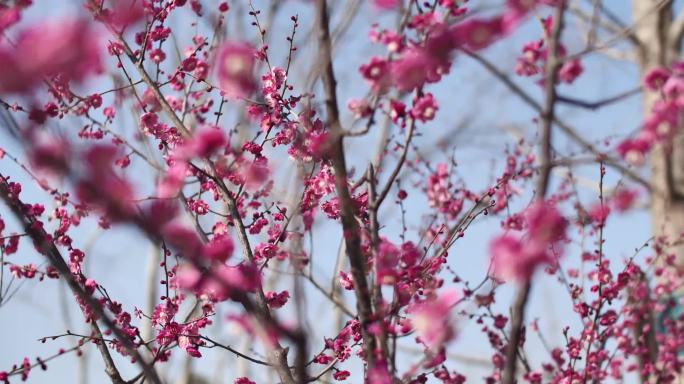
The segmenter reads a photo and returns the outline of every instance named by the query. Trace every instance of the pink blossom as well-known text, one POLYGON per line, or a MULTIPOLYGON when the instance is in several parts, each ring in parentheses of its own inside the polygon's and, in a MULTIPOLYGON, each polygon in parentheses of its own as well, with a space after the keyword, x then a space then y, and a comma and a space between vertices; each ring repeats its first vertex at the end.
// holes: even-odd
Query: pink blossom
POLYGON ((379 57, 372 57, 369 63, 360 66, 359 70, 366 81, 370 83, 374 92, 383 92, 387 86, 389 81, 389 64, 386 59, 379 57))
POLYGON ((670 72, 667 68, 659 67, 653 67, 644 77, 644 85, 648 90, 652 91, 656 91, 662 88, 662 87, 670 77, 670 72))
POLYGON ((285 84, 287 77, 286 71, 284 69, 277 67, 273 67, 271 70, 262 76, 262 94, 270 107, 273 108, 277 108, 278 104, 282 102, 281 89, 285 84))
POLYGON ((160 49, 154 49, 149 52, 149 56, 152 61, 156 64, 159 64, 166 59, 166 55, 164 51, 160 49))
POLYGON ((564 239, 568 222, 553 204, 546 202, 535 202, 525 210, 525 217, 527 228, 527 233, 536 241, 548 243, 557 242, 564 239))
POLYGON ((430 57, 424 50, 417 48, 405 50, 401 56, 396 61, 392 62, 391 71, 392 80, 399 91, 410 91, 423 85, 428 81, 428 69, 434 66, 434 64, 430 57))
POLYGON ((366 99, 350 99, 347 104, 348 109, 351 111, 355 118, 359 118, 368 117, 372 112, 368 102, 366 99))
POLYGON ((398 273, 397 268, 401 251, 393 244, 386 239, 382 238, 378 247, 376 261, 376 274, 377 278, 376 280, 379 284, 386 285, 390 285, 394 284, 398 273))
POLYGON ((438 109, 437 103, 432 93, 426 93, 414 101, 413 107, 410 112, 412 117, 422 122, 426 122, 434 119, 435 114, 438 109))
POLYGON ((625 212, 631 208, 638 197, 638 193, 636 190, 626 189, 619 189, 611 199, 612 206, 619 212, 625 212))
POLYGON ((497 277, 505 279, 514 279, 525 280, 529 278, 537 265, 548 261, 547 254, 537 250, 533 253, 526 249, 523 241, 516 237, 504 235, 496 238, 490 243, 490 253, 492 260, 492 265, 494 273, 497 277))
POLYGON ((192 142, 192 148, 195 155, 201 157, 207 157, 226 146, 226 139, 224 134, 219 128, 211 127, 206 127, 201 129, 200 129, 193 135, 192 142))
POLYGON ((256 88, 256 84, 253 77, 253 72, 256 60, 254 48, 245 42, 226 42, 220 49, 216 63, 219 86, 228 96, 236 98, 243 98, 249 96, 256 88))
POLYGON ((193 258, 199 257, 203 252, 203 245, 197 234, 194 230, 180 222, 179 220, 175 220, 163 226, 162 233, 168 244, 175 248, 182 253, 184 257, 193 258))
POLYGON ((3 69, 0 73, 0 93, 18 93, 31 91, 35 87, 43 83, 45 79, 60 74, 65 81, 79 81, 101 70, 101 65, 97 40, 97 35, 88 22, 81 20, 65 20, 60 22, 44 23, 28 27, 20 31, 15 41, 15 47, 7 43, 0 45, 0 65, 3 69))
POLYGON ((644 164, 647 152, 651 150, 652 142, 642 137, 636 137, 638 138, 624 140, 618 145, 617 150, 620 155, 630 164, 639 166, 644 164))
POLYGON ((204 245, 202 255, 211 260, 215 260, 224 263, 232 255, 234 248, 233 242, 231 238, 227 235, 214 236, 214 238, 210 241, 204 245))
POLYGON ((340 271, 339 274, 339 282, 342 287, 347 290, 353 290, 353 277, 349 274, 345 273, 344 271, 340 271))
POLYGON ((501 37, 504 31, 504 25, 502 17, 497 17, 492 19, 470 19, 456 25, 452 30, 452 35, 457 44, 473 50, 480 50, 488 46, 501 37))
POLYGON ((69 142, 63 139, 44 136, 40 136, 34 139, 34 145, 31 149, 30 160, 33 166, 42 171, 53 172, 60 175, 66 172, 69 167, 69 157, 70 149, 69 142))
POLYGON ((78 182, 76 193, 79 199, 88 203, 92 203, 101 208, 112 218, 122 219, 130 217, 134 213, 133 198, 133 189, 127 180, 117 175, 112 168, 118 154, 117 148, 109 145, 97 145, 90 148, 83 157, 83 162, 85 166, 84 177, 78 182))
POLYGON ((588 213, 590 218, 591 222, 595 224, 596 226, 601 227, 605 225, 606 220, 610 213, 610 207, 607 205, 599 202, 591 206, 588 213))
POLYGON ((333 374, 333 378, 338 381, 342 381, 347 379, 350 375, 350 372, 346 370, 339 370, 341 371, 337 371, 333 374))
POLYGON ((188 167, 186 163, 180 161, 174 163, 168 170, 157 187, 157 195, 162 198, 167 198, 176 196, 181 189, 185 178, 188 167))
POLYGON ((198 358, 202 357, 202 355, 196 347, 188 346, 185 350, 191 357, 198 358))
POLYGON ((224 264, 213 265, 210 272, 201 272, 191 265, 184 264, 178 271, 174 279, 174 283, 181 289, 192 291, 214 302, 218 302, 227 300, 234 294, 241 292, 254 292, 261 284, 261 280, 258 269, 252 265, 243 263, 236 266, 228 266, 224 264))
POLYGON ((568 84, 572 83, 581 75, 583 71, 583 67, 579 59, 574 59, 564 63, 559 72, 559 76, 560 80, 568 84))
POLYGON ((436 351, 455 336, 455 330, 452 325, 450 315, 452 307, 463 297, 462 292, 454 289, 450 289, 442 292, 436 297, 416 304, 411 310, 411 322, 417 334, 422 342, 431 350, 436 351))
POLYGON ((126 27, 143 19, 145 15, 143 7, 140 2, 133 0, 120 0, 111 3, 111 8, 107 9, 108 8, 103 9, 100 18, 103 21, 109 26, 119 31, 123 31, 126 27))
POLYGON ((399 119, 403 119, 406 115, 406 106, 403 102, 395 100, 390 100, 390 116, 393 122, 397 123, 399 119))
POLYGON ((495 238, 490 244, 490 252, 494 276, 504 279, 511 279, 521 282, 529 279, 539 265, 552 262, 556 259, 555 254, 548 249, 555 244, 554 252, 560 252, 560 241, 564 239, 567 224, 566 220, 554 206, 545 202, 536 202, 526 209, 525 214, 526 234, 524 238, 507 234, 495 238))
POLYGON ((279 293, 272 291, 265 292, 265 296, 267 304, 268 304, 269 308, 275 309, 283 307, 287 302, 290 296, 288 291, 286 290, 279 293))

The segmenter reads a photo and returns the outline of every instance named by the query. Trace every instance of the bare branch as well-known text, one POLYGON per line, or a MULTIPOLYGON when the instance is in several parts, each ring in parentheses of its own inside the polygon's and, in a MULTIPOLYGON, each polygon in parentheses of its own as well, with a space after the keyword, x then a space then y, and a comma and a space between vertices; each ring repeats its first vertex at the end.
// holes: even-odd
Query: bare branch
MULTIPOLYGON (((558 127, 562 131, 578 144, 584 149, 594 154, 603 158, 605 164, 617 169, 631 179, 650 191, 651 187, 650 183, 645 179, 632 170, 626 167, 619 161, 598 150, 595 145, 589 142, 568 124, 556 116, 553 116, 553 121, 558 127)), ((479 63, 516 95, 526 104, 539 113, 542 113, 542 106, 518 85, 513 82, 507 74, 497 68, 490 62, 474 52, 464 50, 465 53, 479 63)), ((659 191, 651 191, 656 194, 659 191)))
POLYGON ((357 307, 364 343, 366 361, 370 367, 374 365, 375 340, 368 331, 368 326, 373 313, 366 275, 366 261, 361 249, 361 241, 358 224, 354 212, 354 206, 350 196, 343 143, 344 134, 340 124, 336 88, 336 83, 332 60, 332 47, 329 29, 329 19, 326 0, 316 0, 317 32, 323 67, 322 77, 324 88, 327 120, 330 131, 329 150, 335 174, 335 183, 340 205, 341 217, 347 253, 350 262, 357 302, 357 307))
MULTIPOLYGON (((543 202, 548 189, 552 167, 552 129, 555 113, 555 106, 557 101, 556 84, 558 73, 562 63, 558 56, 561 34, 564 26, 563 19, 566 7, 565 2, 561 2, 557 7, 553 20, 553 25, 549 42, 549 55, 546 65, 544 110, 541 115, 542 122, 541 133, 541 149, 539 158, 540 162, 540 173, 536 189, 536 199, 543 202)), ((531 285, 529 278, 517 294, 512 312, 511 331, 507 349, 503 380, 504 384, 514 384, 516 380, 516 374, 518 350, 522 335, 524 323, 525 309, 529 296, 531 285)))

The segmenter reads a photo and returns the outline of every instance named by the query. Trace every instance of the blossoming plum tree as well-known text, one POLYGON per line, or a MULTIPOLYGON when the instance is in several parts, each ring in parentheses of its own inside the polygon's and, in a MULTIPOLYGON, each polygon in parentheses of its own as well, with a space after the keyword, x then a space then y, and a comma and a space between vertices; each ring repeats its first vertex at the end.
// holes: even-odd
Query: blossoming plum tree
MULTIPOLYGON (((0 1, 0 99, 3 137, 0 154, 0 313, 12 313, 17 289, 49 290, 61 283, 69 289, 85 331, 42 334, 40 341, 54 348, 50 356, 34 356, 28 339, 21 345, 2 344, 0 383, 26 381, 72 355, 97 354, 104 368, 94 382, 131 383, 205 382, 199 364, 211 354, 222 355, 219 364, 239 367, 218 377, 216 382, 286 384, 320 382, 392 383, 520 383, 679 382, 684 361, 684 316, 681 292, 684 284, 684 142, 680 109, 684 108, 684 61, 679 61, 684 22, 673 0, 633 0, 631 25, 602 0, 352 0, 346 1, 78 0, 78 12, 52 17, 40 9, 47 0, 0 1), (529 135, 509 141, 485 188, 465 183, 465 167, 446 151, 429 150, 434 132, 450 130, 439 118, 453 107, 456 84, 449 83, 468 59, 529 109, 524 112, 529 135), (152 244, 151 264, 138 299, 119 295, 87 267, 98 262, 85 228, 111 233, 127 229, 128 242, 110 245, 119 252, 130 252, 135 241, 152 244), (640 74, 635 88, 596 102, 568 95, 585 76, 592 76, 594 56, 616 54, 632 54, 640 74), (571 126, 559 111, 593 114, 642 94, 643 120, 636 131, 601 135, 571 126), (624 220, 626 211, 644 211, 642 201, 649 204, 653 233, 641 233, 635 253, 622 257, 608 251, 605 235, 612 217, 624 220), (529 314, 531 292, 541 275, 555 283, 564 295, 568 320, 545 334, 529 314), (471 375, 466 362, 478 359, 473 349, 458 347, 466 323, 473 324, 488 355, 479 374, 471 375), (461 245, 474 226, 495 219, 480 254, 461 245), (513 46, 518 58, 508 68, 487 59, 487 49, 504 42, 513 46), (337 54, 337 42, 352 34, 363 55, 361 64, 337 54), (587 193, 576 173, 590 168, 598 180, 587 193), (487 265, 479 279, 462 272, 475 258, 487 265), (237 348, 225 334, 229 325, 249 340, 237 348), (521 28, 535 31, 523 43, 518 45, 521 28), (356 96, 343 100, 339 85, 350 88, 356 96), (376 152, 362 150, 377 133, 376 152), (18 288, 15 282, 31 280, 41 283, 18 288), (27 357, 14 361, 4 358, 17 352, 27 357), (570 150, 561 150, 561 140, 571 140, 570 150), (564 341, 556 346, 546 342, 548 337, 564 341), (530 346, 535 336, 545 348, 530 346), (188 368, 176 373, 175 361, 188 368)), ((466 96, 473 99, 490 97, 485 93, 466 96)), ((121 282, 134 276, 116 275, 121 282)))

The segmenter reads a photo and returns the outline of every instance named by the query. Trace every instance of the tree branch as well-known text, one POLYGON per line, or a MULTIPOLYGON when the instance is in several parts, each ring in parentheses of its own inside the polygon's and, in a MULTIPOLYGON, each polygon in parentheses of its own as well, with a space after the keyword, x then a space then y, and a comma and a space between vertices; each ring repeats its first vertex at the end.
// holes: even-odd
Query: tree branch
MULTIPOLYGON (((555 105, 557 100, 556 85, 559 70, 562 64, 558 56, 561 34, 564 26, 563 19, 566 6, 565 2, 560 2, 554 15, 552 31, 549 37, 549 54, 546 65, 544 110, 541 115, 542 121, 541 134, 540 173, 536 189, 536 198, 539 202, 544 200, 548 189, 552 167, 552 129, 555 113, 555 105)), ((525 308, 528 300, 531 287, 531 279, 528 279, 518 293, 516 297, 513 309, 511 323, 511 333, 506 353, 506 360, 503 377, 504 384, 514 384, 516 380, 517 357, 524 324, 525 308)))
POLYGON ((368 331, 368 326, 371 320, 373 311, 367 281, 366 261, 361 248, 361 241, 358 224, 355 216, 353 203, 350 196, 343 143, 344 134, 340 123, 336 89, 336 81, 333 69, 331 39, 329 29, 329 17, 325 0, 316 0, 316 26, 323 71, 322 77, 325 95, 326 116, 330 131, 329 146, 329 154, 334 167, 336 189, 340 206, 340 212, 343 229, 347 255, 350 261, 357 303, 358 316, 361 323, 361 330, 364 343, 365 358, 368 366, 373 366, 375 359, 374 352, 376 348, 375 340, 368 331))

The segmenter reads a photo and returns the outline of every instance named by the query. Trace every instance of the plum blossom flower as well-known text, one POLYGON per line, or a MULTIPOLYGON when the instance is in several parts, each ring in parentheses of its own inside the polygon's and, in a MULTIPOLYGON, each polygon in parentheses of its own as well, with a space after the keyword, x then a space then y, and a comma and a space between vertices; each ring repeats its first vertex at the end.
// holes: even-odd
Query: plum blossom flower
POLYGON ((369 83, 370 83, 374 92, 383 92, 389 83, 389 70, 390 66, 386 59, 379 57, 372 57, 369 63, 361 65, 359 69, 364 79, 369 83))
POLYGON ((610 213, 610 206, 600 203, 596 203, 590 207, 588 214, 591 221, 593 223, 598 227, 604 226, 607 219, 610 213))
POLYGON ((110 218, 122 219, 130 217, 135 211, 133 200, 133 189, 129 182, 115 173, 112 166, 118 154, 117 148, 109 145, 94 145, 83 156, 85 167, 84 177, 78 182, 76 193, 80 200, 94 204, 103 209, 110 218))
POLYGON ((196 258, 202 254, 203 245, 196 232, 178 220, 174 220, 166 224, 162 230, 162 234, 168 243, 182 253, 183 257, 196 258))
POLYGON ((97 40, 97 35, 87 21, 77 19, 30 26, 20 31, 13 46, 8 43, 0 45, 0 65, 3 69, 0 73, 0 93, 17 93, 28 92, 43 82, 45 78, 60 75, 64 81, 79 81, 101 70, 101 65, 97 40))
POLYGON ((157 186, 157 195, 162 198, 167 198, 174 197, 182 188, 188 167, 186 162, 181 161, 173 163, 164 176, 164 177, 157 186))
POLYGON ((646 139, 643 137, 636 137, 638 138, 624 140, 618 145, 617 150, 620 155, 629 163, 633 165, 639 166, 644 164, 646 158, 646 154, 650 151, 652 145, 651 141, 646 139))
POLYGON ((656 91, 662 88, 662 87, 670 77, 670 72, 667 68, 659 67, 654 67, 645 75, 644 80, 644 85, 648 90, 652 91, 656 91))
POLYGON ((581 75, 583 71, 583 67, 579 59, 574 59, 564 63, 559 72, 559 76, 560 80, 568 84, 572 83, 581 75))
POLYGON ((350 376, 350 372, 346 370, 339 370, 341 371, 337 371, 333 374, 333 378, 336 380, 341 381, 345 380, 350 376))
POLYGON ((625 212, 631 208, 638 197, 638 193, 636 190, 626 189, 619 189, 611 199, 612 206, 619 212, 625 212))
MULTIPOLYGON (((567 225, 567 221, 560 213, 555 206, 547 202, 535 202, 523 212, 526 226, 526 236, 522 237, 506 234, 495 238, 490 244, 490 251, 494 276, 504 279, 511 279, 521 282, 529 280, 538 266, 555 260, 554 256, 549 250, 551 245, 559 245, 560 241, 564 239, 567 225)), ((553 249, 558 250, 558 246, 553 249)))
POLYGON ((415 100, 413 107, 410 112, 412 117, 424 123, 433 119, 434 119, 438 106, 436 101, 432 93, 426 93, 420 97, 415 100))
POLYGON ((254 47, 245 42, 227 42, 221 47, 216 64, 219 86, 228 96, 236 98, 241 98, 249 96, 256 88, 256 83, 253 77, 253 72, 256 60, 254 47))
POLYGON ((502 16, 490 19, 471 19, 456 25, 452 30, 452 35, 458 44, 464 46, 469 49, 476 50, 480 50, 490 45, 504 34, 504 25, 502 16))
POLYGON ((209 156, 226 145, 226 137, 220 129, 213 127, 206 127, 198 130, 194 135, 192 141, 192 148, 195 156, 204 157, 209 156))
POLYGON ((143 19, 145 15, 145 12, 140 2, 133 0, 119 0, 112 3, 110 8, 101 9, 101 15, 96 18, 106 23, 108 27, 114 28, 120 32, 129 26, 143 19))
POLYGON ((406 106, 403 102, 391 99, 393 100, 390 100, 389 111, 390 116, 393 122, 396 123, 401 119, 405 118, 406 114, 406 106))
POLYGON ((221 235, 219 236, 215 236, 212 240, 205 244, 202 251, 202 255, 208 259, 218 261, 224 263, 232 255, 234 248, 233 242, 228 235, 221 235))
POLYGON ((286 290, 279 293, 272 291, 265 292, 266 303, 270 308, 275 309, 283 307, 287 302, 290 296, 288 291, 286 290))
POLYGON ((395 281, 398 274, 397 268, 400 256, 400 249, 387 240, 383 238, 378 246, 376 261, 376 267, 377 283, 384 285, 392 285, 395 281))
POLYGON ((361 118, 368 117, 372 112, 369 102, 365 99, 350 99, 347 104, 348 109, 351 111, 355 118, 361 118))
POLYGON ((401 91, 410 91, 423 85, 428 81, 427 69, 433 66, 433 62, 423 49, 416 48, 405 50, 399 59, 392 62, 391 70, 392 80, 397 89, 401 91))
POLYGON ((186 264, 181 265, 174 279, 173 283, 182 289, 188 290, 205 297, 214 302, 218 302, 227 300, 234 294, 240 292, 254 292, 257 287, 261 285, 261 278, 258 270, 254 265, 243 263, 236 266, 230 266, 223 264, 212 265, 210 272, 202 272, 193 266, 186 264))
POLYGON ((461 291, 454 289, 450 289, 442 292, 436 297, 416 304, 411 309, 411 322, 417 334, 422 342, 431 350, 436 351, 455 336, 455 330, 451 324, 450 312, 452 308, 463 296, 461 291))

